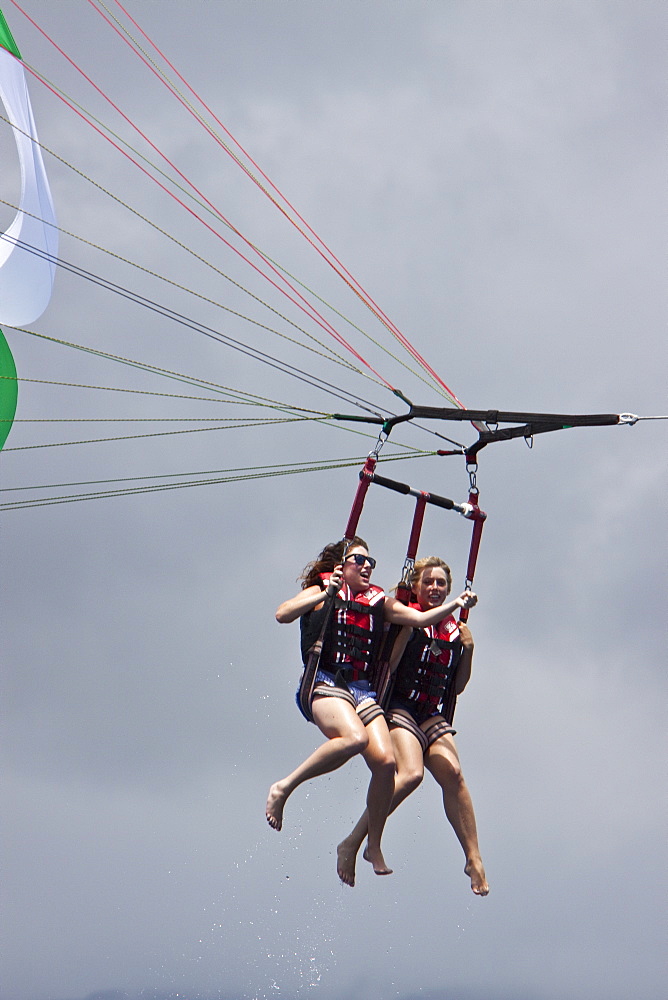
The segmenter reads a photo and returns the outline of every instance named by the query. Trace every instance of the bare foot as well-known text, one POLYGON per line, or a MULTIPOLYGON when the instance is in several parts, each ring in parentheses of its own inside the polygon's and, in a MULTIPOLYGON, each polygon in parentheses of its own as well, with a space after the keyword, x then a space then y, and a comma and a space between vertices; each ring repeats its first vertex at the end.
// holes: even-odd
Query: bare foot
POLYGON ((342 883, 351 887, 355 886, 355 876, 357 851, 347 838, 337 846, 337 873, 342 883))
POLYGON ((481 858, 468 860, 464 870, 471 880, 471 888, 474 894, 485 896, 490 892, 481 858))
POLYGON ((266 806, 266 817, 268 822, 273 829, 280 831, 282 827, 283 810, 286 799, 286 795, 281 789, 280 782, 276 782, 270 788, 266 806))
POLYGON ((364 859, 373 865, 374 873, 378 875, 388 875, 393 873, 393 870, 389 868, 385 862, 384 858, 380 849, 372 852, 367 844, 363 854, 364 859))

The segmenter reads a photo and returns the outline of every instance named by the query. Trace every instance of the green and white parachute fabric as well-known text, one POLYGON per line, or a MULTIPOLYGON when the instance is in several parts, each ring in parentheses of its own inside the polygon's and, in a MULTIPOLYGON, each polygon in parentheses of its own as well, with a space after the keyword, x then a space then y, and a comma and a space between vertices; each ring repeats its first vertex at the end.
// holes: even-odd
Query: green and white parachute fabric
POLYGON ((17 400, 17 380, 15 363, 11 351, 4 335, 0 329, 0 451, 3 447, 13 422, 16 410, 17 400))
MULTIPOLYGON (((53 203, 39 144, 21 56, 3 14, 0 9, 0 98, 14 135, 20 164, 21 188, 18 210, 9 227, 0 236, 0 324, 17 326, 32 322, 44 312, 51 297, 58 251, 58 233, 53 203)), ((0 449, 4 444, 16 410, 17 392, 16 371, 9 345, 0 329, 0 449)))
POLYGON ((20 325, 32 322, 43 313, 50 299, 55 272, 58 249, 58 234, 54 208, 40 148, 21 57, 4 18, 0 10, 0 97, 13 130, 21 168, 21 191, 18 211, 10 226, 0 237, 0 324, 20 325))

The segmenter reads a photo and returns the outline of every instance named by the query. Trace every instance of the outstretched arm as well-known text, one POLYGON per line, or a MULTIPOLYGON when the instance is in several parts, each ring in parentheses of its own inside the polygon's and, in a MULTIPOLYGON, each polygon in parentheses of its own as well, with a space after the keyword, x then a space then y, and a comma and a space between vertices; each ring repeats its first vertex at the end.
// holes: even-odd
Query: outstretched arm
POLYGON ((459 597, 440 606, 425 611, 421 611, 406 606, 396 599, 389 597, 385 599, 384 614, 386 620, 397 624, 411 626, 415 628, 423 628, 437 623, 460 608, 472 608, 477 602, 477 596, 470 591, 464 591, 459 597))

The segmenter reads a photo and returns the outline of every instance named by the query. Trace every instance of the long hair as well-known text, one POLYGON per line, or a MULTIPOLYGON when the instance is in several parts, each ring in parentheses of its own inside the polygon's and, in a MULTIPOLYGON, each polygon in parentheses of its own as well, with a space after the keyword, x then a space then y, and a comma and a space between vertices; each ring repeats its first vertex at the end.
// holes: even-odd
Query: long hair
POLYGON ((320 574, 332 572, 335 566, 342 563, 346 552, 353 547, 359 546, 365 548, 368 552, 368 544, 358 536, 354 536, 350 541, 343 540, 326 545, 317 558, 306 566, 299 577, 302 581, 302 589, 321 583, 320 574))
POLYGON ((452 583, 452 576, 450 568, 440 557, 433 556, 429 556, 416 561, 411 576, 411 585, 412 591, 417 584, 424 570, 433 567, 439 567, 444 570, 446 578, 447 594, 451 593, 452 583))

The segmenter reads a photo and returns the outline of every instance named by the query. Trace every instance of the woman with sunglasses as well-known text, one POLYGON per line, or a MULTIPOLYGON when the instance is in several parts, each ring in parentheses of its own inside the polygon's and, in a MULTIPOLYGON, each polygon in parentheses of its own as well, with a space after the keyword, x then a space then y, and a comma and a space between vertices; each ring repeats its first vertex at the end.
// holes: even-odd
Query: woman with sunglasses
MULTIPOLYGON (((416 629, 404 628, 398 636, 391 655, 391 668, 394 672, 394 684, 389 706, 386 713, 396 762, 396 773, 390 813, 422 782, 425 765, 441 788, 446 815, 458 838, 466 857, 465 872, 470 879, 472 891, 477 895, 486 896, 489 890, 478 844, 476 822, 471 798, 464 780, 454 739, 455 731, 441 712, 444 697, 453 684, 456 694, 460 694, 470 679, 474 644, 471 632, 465 624, 448 615, 436 625, 416 629)), ((412 576, 412 593, 410 607, 422 610, 450 607, 444 603, 451 589, 451 571, 440 557, 427 557, 416 562, 412 576)), ((347 838, 339 844, 337 852, 337 871, 343 883, 354 886, 356 857, 367 833, 369 818, 367 809, 347 838)))
POLYGON ((271 786, 266 807, 266 818, 273 829, 281 830, 285 802, 297 787, 311 778, 333 771, 357 754, 362 754, 372 774, 367 797, 368 842, 365 854, 376 874, 390 874, 381 851, 381 836, 394 791, 395 760, 387 724, 371 684, 371 676, 385 621, 415 628, 431 626, 458 608, 474 606, 478 598, 468 590, 452 602, 425 611, 407 607, 369 582, 376 564, 363 540, 357 537, 348 543, 340 542, 326 546, 315 561, 305 568, 301 592, 280 605, 275 615, 279 623, 301 620, 303 658, 305 663, 310 649, 319 636, 326 611, 324 596, 335 600, 334 613, 330 615, 324 638, 311 704, 313 720, 327 740, 291 773, 271 786))

